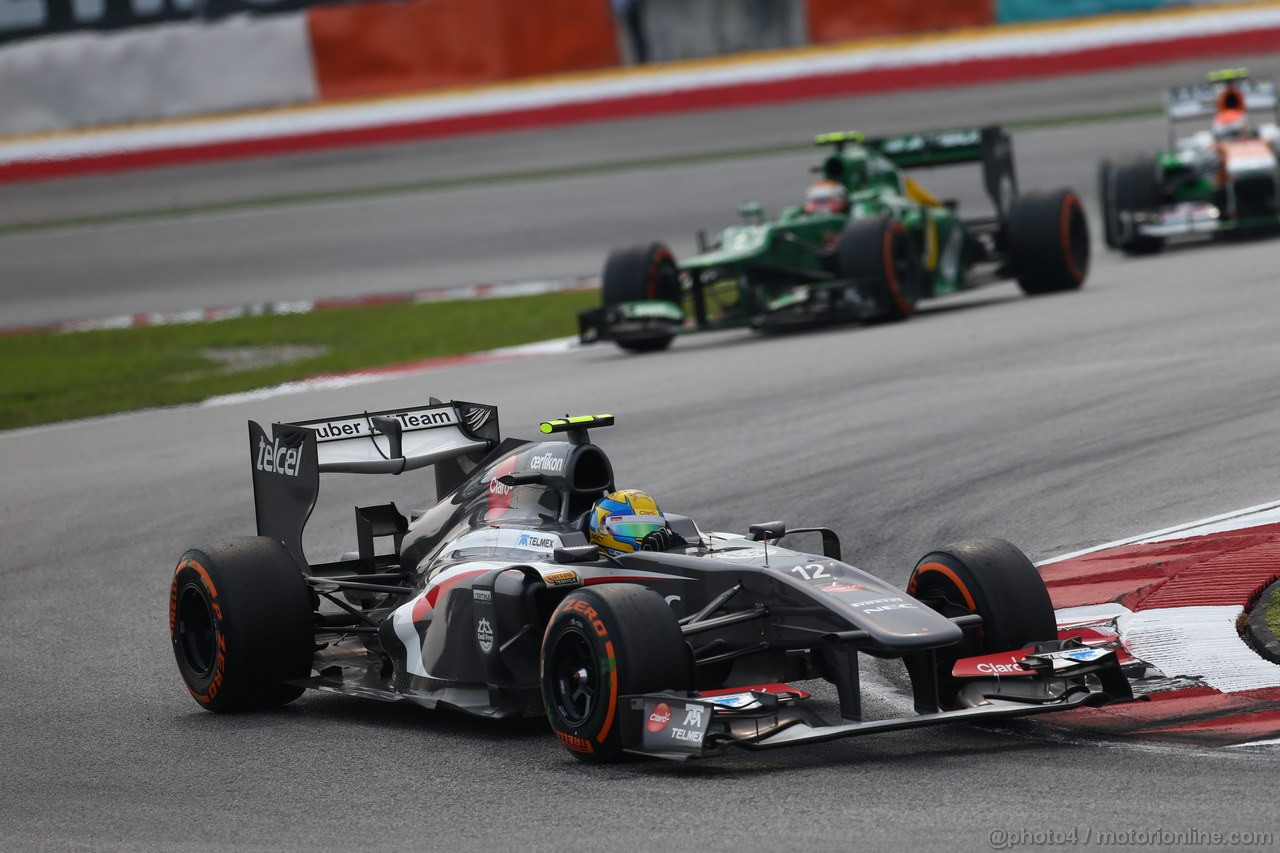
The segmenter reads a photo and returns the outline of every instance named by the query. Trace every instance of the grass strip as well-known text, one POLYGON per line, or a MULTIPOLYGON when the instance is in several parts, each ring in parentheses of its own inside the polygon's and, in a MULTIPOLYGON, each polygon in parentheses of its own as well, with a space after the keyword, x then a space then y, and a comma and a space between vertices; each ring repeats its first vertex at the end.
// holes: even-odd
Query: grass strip
MULTIPOLYGON (((230 202, 133 212, 46 220, 0 226, 0 236, 51 230, 164 220, 258 209, 282 208, 327 203, 356 202, 399 195, 424 194, 487 186, 560 180, 569 178, 639 171, 655 168, 687 166, 728 160, 757 159, 792 155, 814 150, 811 142, 799 144, 742 147, 702 153, 599 163, 564 168, 517 171, 362 188, 245 199, 230 202)), ((1010 131, 1042 129, 1073 125, 1152 118, 1163 114, 1161 110, 1144 108, 1095 113, 1077 116, 1031 119, 1005 123, 1003 127, 1010 131)))
POLYGON ((470 353, 571 335, 576 331, 576 312, 595 305, 600 297, 594 290, 521 297, 393 305, 250 317, 214 322, 60 334, 32 334, 0 338, 0 363, 19 368, 0 371, 0 430, 197 401, 215 396, 260 388, 330 373, 342 373, 437 357, 470 353), (277 364, 282 354, 293 358, 277 364))

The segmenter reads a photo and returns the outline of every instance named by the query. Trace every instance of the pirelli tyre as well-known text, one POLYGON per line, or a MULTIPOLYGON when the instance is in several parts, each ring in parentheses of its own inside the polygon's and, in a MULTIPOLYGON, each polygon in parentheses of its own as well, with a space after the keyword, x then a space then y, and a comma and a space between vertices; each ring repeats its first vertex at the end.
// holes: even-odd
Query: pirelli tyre
POLYGON ((1138 234, 1132 226, 1123 221, 1122 214, 1151 213, 1158 211, 1163 205, 1163 193, 1157 164, 1151 156, 1139 155, 1111 165, 1111 214, 1114 222, 1109 226, 1115 230, 1115 246, 1128 255, 1141 255, 1159 252, 1164 244, 1163 238, 1138 234))
MULTIPOLYGON (((655 242, 613 250, 608 256, 602 276, 602 300, 605 307, 633 302, 662 300, 680 306, 682 302, 678 269, 674 255, 665 244, 655 242)), ((614 340, 622 350, 639 353, 653 352, 668 349, 674 338, 674 334, 665 333, 614 340)))
POLYGON ((692 662, 676 618, 668 604, 653 590, 633 584, 618 583, 601 585, 571 593, 557 607, 546 628, 541 655, 541 687, 548 718, 557 738, 578 760, 599 763, 620 760, 626 745, 619 696, 668 690, 686 691, 692 686, 692 662))
POLYGON ((860 294, 871 305, 875 319, 902 320, 914 313, 923 289, 923 275, 918 250, 910 234, 901 223, 888 216, 850 220, 841 234, 837 247, 837 263, 840 276, 854 282, 860 294))
POLYGON ((1037 569, 1020 549, 1001 538, 984 538, 959 542, 926 554, 916 565, 906 588, 909 594, 948 617, 976 614, 983 618, 979 629, 967 630, 962 645, 938 651, 938 674, 942 702, 948 705, 960 685, 950 674, 955 659, 1015 650, 1057 638, 1056 620, 1048 592, 1037 569))
POLYGON ((272 708, 295 700, 304 689, 285 682, 310 675, 313 644, 313 609, 311 595, 293 558, 280 542, 263 537, 229 539, 186 551, 178 563, 171 586, 169 614, 171 640, 179 671, 191 695, 205 708, 218 713, 272 708))
POLYGON ((1033 191, 1018 196, 1010 210, 1005 233, 1012 271, 1024 293, 1034 295, 1078 289, 1083 285, 1088 273, 1090 257, 1090 241, 1086 215, 1079 197, 1068 188, 1049 191, 1033 191))

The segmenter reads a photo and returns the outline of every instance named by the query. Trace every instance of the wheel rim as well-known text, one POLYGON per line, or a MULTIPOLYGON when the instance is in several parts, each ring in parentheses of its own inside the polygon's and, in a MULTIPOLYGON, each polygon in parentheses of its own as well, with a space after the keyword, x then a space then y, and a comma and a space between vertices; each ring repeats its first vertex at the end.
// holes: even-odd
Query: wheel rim
MULTIPOLYGON (((915 586, 910 588, 909 592, 912 596, 948 619, 976 613, 976 609, 969 607, 965 600, 965 593, 950 580, 935 573, 930 573, 926 580, 918 580, 915 586)), ((981 639, 984 632, 981 627, 975 631, 966 631, 964 637, 958 645, 953 648, 950 654, 944 654, 940 657, 953 658, 967 657, 982 654, 981 639)))
POLYGON ((920 283, 918 260, 914 253, 914 248, 907 232, 897 222, 889 225, 889 238, 886 246, 887 280, 889 287, 889 294, 898 312, 904 316, 914 312, 919 297, 920 283))
POLYGON ((188 667, 197 678, 206 677, 212 670, 216 656, 216 631, 212 610, 203 589, 193 584, 187 584, 180 593, 178 602, 176 627, 178 647, 188 667))
POLYGON ((551 656, 552 684, 552 701, 558 716, 571 726, 580 726, 588 720, 595 709, 601 686, 596 655, 587 637, 575 628, 569 628, 557 640, 551 656))

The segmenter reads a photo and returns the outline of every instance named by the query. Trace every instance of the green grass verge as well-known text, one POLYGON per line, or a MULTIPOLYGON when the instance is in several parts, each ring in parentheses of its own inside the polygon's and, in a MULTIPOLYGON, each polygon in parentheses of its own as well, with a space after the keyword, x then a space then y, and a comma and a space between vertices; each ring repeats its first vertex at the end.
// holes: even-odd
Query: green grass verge
POLYGON ((0 362, 9 367, 0 374, 0 429, 200 401, 209 397, 260 388, 328 373, 338 373, 516 345, 575 334, 577 312, 598 304, 598 292, 583 291, 524 297, 415 304, 398 304, 287 315, 270 315, 204 323, 60 334, 34 334, 0 338, 0 362), (250 356, 232 366, 211 352, 250 356), (280 351, 301 357, 286 363, 269 363, 280 351))
POLYGON ((1274 636, 1280 637, 1280 596, 1275 596, 1266 611, 1265 618, 1268 626, 1274 636))

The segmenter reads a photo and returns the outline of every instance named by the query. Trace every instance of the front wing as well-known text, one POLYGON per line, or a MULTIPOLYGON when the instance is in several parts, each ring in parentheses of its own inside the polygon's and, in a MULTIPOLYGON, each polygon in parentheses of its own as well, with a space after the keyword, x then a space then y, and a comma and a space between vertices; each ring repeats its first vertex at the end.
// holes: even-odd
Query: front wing
POLYGON ((1225 217, 1216 205, 1205 202, 1187 202, 1150 212, 1134 212, 1124 211, 1119 214, 1121 231, 1129 229, 1141 236, 1164 238, 1186 235, 1209 234, 1266 229, 1280 226, 1280 215, 1235 219, 1225 217))
POLYGON ((1017 678, 974 679, 962 691, 974 706, 871 721, 845 720, 837 724, 829 724, 802 704, 807 694, 778 685, 722 695, 659 693, 621 697, 621 720, 630 753, 677 761, 714 756, 731 747, 759 750, 815 743, 851 737, 948 724, 1029 716, 1133 700, 1132 693, 1113 650, 1090 654, 1091 659, 1078 663, 1062 654, 1036 656, 1049 663, 1017 678))

